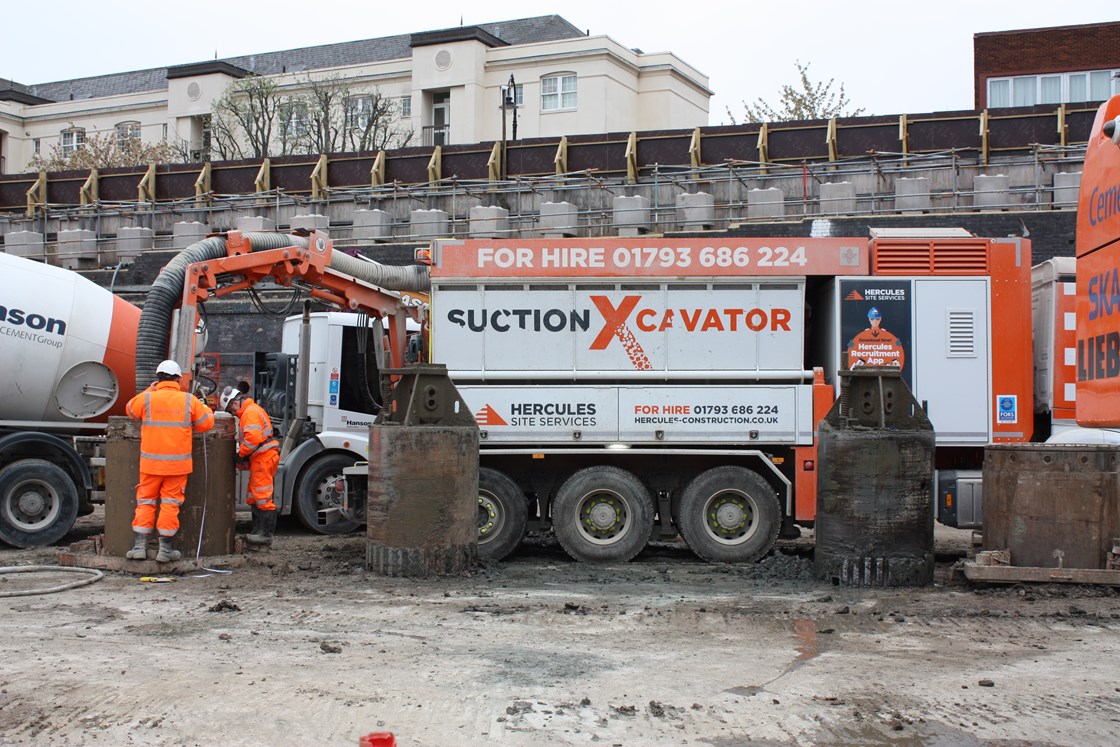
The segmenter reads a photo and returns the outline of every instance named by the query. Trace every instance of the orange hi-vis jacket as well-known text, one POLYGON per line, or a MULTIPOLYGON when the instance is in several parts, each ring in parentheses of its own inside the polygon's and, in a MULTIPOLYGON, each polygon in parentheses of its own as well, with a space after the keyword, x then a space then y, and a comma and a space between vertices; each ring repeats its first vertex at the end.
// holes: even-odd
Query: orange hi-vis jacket
POLYGON ((126 413, 131 417, 141 421, 140 462, 139 468, 141 473, 160 475, 190 474, 193 470, 192 453, 192 431, 203 432, 211 430, 214 425, 213 411, 194 395, 182 391, 176 381, 161 381, 132 398, 126 406, 126 413))
POLYGON ((279 448, 279 443, 273 436, 272 422, 266 411, 251 398, 245 397, 242 402, 242 406, 236 411, 241 432, 241 437, 238 456, 244 458, 249 458, 267 451, 279 448))

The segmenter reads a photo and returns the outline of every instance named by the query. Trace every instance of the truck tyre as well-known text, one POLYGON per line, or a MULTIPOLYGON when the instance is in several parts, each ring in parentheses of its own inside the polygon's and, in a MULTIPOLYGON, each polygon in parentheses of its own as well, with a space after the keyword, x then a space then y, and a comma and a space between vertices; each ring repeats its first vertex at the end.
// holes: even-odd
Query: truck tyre
POLYGON ((781 526, 781 508, 775 491, 759 474, 746 468, 728 465, 709 469, 692 480, 684 490, 678 510, 680 532, 688 545, 697 556, 709 562, 734 563, 755 562, 772 549, 781 526))
POLYGON ((344 479, 343 469, 354 464, 354 458, 341 454, 329 454, 307 465, 295 489, 296 499, 294 508, 299 521, 310 530, 322 534, 333 535, 346 534, 357 529, 360 524, 343 518, 331 523, 326 523, 320 515, 320 511, 342 507, 342 494, 339 483, 344 479))
POLYGON ((57 542, 72 528, 78 512, 78 489, 67 472, 53 462, 37 459, 26 459, 13 463, 0 471, 0 540, 19 548, 42 546, 57 542))
POLYGON ((630 472, 612 466, 598 466, 583 469, 570 476, 559 488, 552 504, 552 522, 555 534, 562 547, 573 559, 585 562, 625 562, 631 560, 646 546, 654 530, 652 497, 643 483, 630 472))
POLYGON ((480 468, 479 474, 478 525, 478 553, 480 558, 487 560, 501 560, 508 556, 520 543, 525 533, 528 519, 528 503, 526 497, 514 481, 501 472, 487 468, 480 468))

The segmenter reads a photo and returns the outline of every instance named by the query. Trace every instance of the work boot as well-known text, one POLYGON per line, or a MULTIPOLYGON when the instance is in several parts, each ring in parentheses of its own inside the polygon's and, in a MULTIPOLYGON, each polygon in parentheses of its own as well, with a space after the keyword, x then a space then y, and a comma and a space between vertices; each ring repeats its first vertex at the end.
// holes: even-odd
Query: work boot
POLYGON ((132 560, 145 560, 147 556, 147 535, 136 532, 134 535, 134 545, 126 554, 126 558, 132 560))
POLYGON ((254 505, 250 506, 252 521, 251 529, 249 533, 251 535, 257 535, 260 533, 261 521, 263 511, 254 505))
POLYGON ((263 510, 253 509, 259 511, 260 517, 259 531, 246 536, 246 540, 249 544, 258 545, 271 545, 272 539, 277 523, 278 510, 263 510))
POLYGON ((182 557, 181 552, 171 548, 172 537, 159 537, 159 550, 156 556, 156 562, 170 562, 178 560, 182 557))

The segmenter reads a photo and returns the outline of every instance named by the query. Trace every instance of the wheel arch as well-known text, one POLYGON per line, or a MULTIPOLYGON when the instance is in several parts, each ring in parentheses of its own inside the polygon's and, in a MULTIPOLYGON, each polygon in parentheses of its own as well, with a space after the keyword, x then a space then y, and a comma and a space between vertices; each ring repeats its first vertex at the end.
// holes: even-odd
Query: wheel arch
POLYGON ((37 431, 18 431, 0 435, 0 469, 10 463, 24 459, 42 459, 57 464, 69 475, 80 492, 78 497, 80 503, 87 503, 93 488, 93 478, 88 466, 72 445, 65 440, 55 435, 37 431))

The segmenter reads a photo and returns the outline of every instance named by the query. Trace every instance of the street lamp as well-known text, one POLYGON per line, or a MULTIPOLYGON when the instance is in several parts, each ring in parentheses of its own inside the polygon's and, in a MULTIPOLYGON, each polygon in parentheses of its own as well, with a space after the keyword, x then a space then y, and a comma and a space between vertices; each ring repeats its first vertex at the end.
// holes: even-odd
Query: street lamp
POLYGON ((508 178, 507 156, 508 150, 506 131, 506 115, 507 109, 512 109, 512 139, 517 140, 517 122, 516 85, 514 76, 512 73, 505 89, 501 94, 502 124, 501 171, 501 178, 504 180, 508 178))

